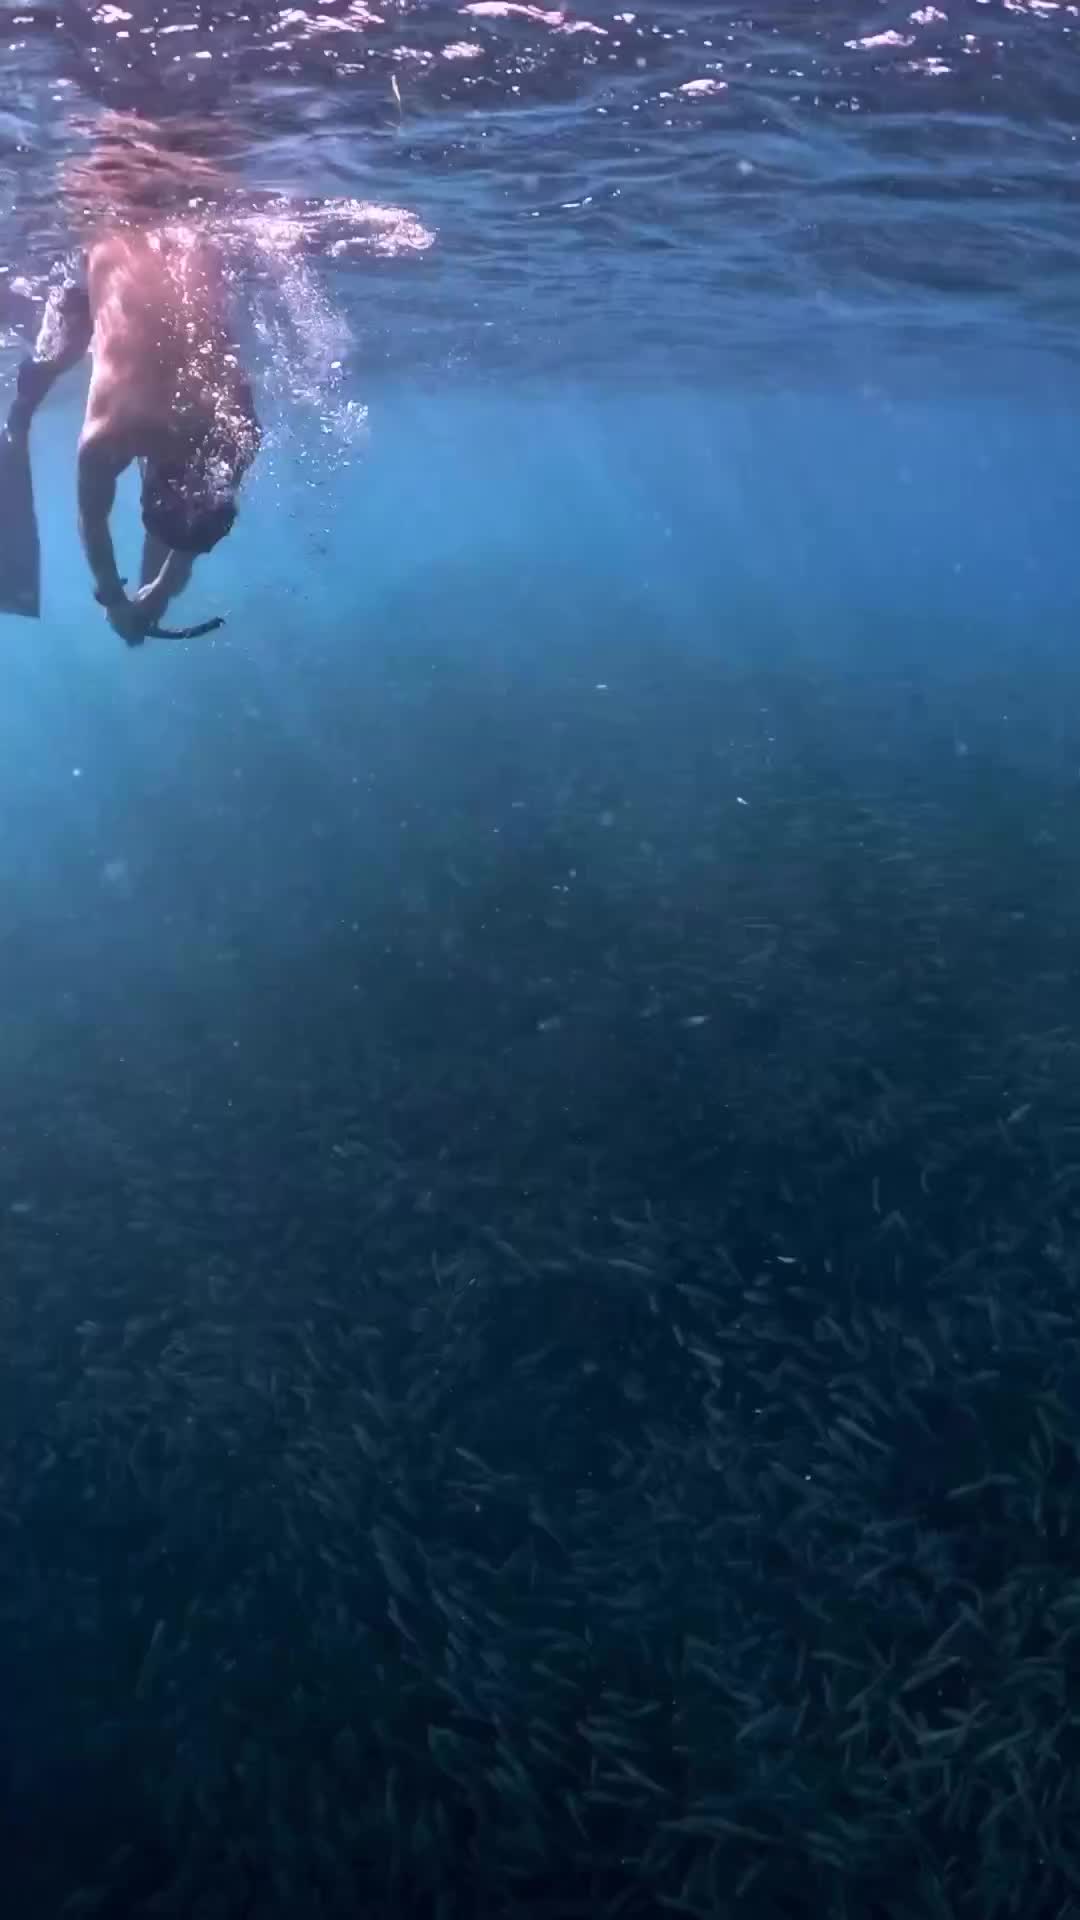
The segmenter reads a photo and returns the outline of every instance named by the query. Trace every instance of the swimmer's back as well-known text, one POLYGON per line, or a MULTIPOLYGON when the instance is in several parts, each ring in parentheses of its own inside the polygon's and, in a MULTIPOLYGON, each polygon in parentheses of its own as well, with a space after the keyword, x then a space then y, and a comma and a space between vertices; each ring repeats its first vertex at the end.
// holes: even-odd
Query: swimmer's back
POLYGON ((243 383, 228 317, 228 291, 221 257, 216 248, 192 230, 178 229, 155 232, 123 232, 94 242, 87 258, 88 287, 93 324, 93 368, 84 435, 174 427, 179 417, 201 415, 215 409, 243 383))

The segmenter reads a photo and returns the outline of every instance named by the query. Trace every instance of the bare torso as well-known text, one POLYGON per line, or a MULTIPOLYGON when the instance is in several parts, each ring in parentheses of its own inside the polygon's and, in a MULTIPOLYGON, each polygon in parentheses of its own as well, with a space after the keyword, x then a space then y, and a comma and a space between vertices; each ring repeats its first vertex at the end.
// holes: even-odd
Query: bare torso
POLYGON ((94 243, 88 253, 89 298, 93 323, 93 366, 81 443, 108 441, 120 467, 137 458, 181 463, 192 449, 208 438, 239 447, 257 430, 250 388, 241 366, 230 324, 228 289, 221 257, 212 245, 192 229, 173 228, 150 232, 124 232, 94 243))

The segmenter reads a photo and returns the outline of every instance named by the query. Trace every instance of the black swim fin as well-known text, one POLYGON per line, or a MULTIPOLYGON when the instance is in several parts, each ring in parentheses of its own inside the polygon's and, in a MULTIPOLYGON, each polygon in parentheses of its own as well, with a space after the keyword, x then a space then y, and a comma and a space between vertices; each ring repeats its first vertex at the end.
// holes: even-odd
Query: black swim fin
POLYGON ((28 433, 11 432, 6 426, 0 433, 0 612, 34 618, 40 617, 40 544, 34 500, 28 433))

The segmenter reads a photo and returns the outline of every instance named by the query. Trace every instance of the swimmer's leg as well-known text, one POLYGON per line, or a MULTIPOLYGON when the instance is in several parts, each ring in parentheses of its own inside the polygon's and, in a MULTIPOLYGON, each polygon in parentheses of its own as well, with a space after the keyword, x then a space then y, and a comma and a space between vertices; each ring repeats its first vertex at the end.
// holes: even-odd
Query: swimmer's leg
POLYGON ((89 349, 93 330, 88 292, 82 286, 69 284, 55 287, 50 293, 32 356, 22 362, 18 372, 16 398, 8 414, 7 429, 10 434, 27 433, 34 413, 57 379, 81 360, 89 349))

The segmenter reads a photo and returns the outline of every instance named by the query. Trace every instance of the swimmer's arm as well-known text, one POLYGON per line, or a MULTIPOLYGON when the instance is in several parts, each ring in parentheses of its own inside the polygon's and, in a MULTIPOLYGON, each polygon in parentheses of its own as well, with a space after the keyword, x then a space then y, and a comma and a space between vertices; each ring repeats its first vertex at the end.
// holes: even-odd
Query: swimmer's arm
POLYGON ((109 525, 109 518, 115 498, 117 478, 126 462, 118 458, 115 450, 106 439, 94 437, 80 442, 78 461, 78 509, 80 537, 98 596, 105 606, 121 603, 126 598, 117 567, 109 525))
MULTIPOLYGON (((195 557, 175 550, 165 550, 165 557, 155 576, 141 588, 136 598, 138 604, 156 621, 160 620, 170 603, 190 582, 195 557)), ((146 558, 144 554, 144 575, 146 570, 146 558)))

